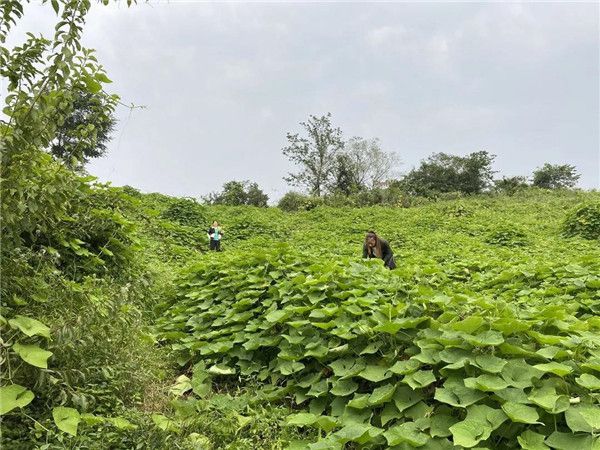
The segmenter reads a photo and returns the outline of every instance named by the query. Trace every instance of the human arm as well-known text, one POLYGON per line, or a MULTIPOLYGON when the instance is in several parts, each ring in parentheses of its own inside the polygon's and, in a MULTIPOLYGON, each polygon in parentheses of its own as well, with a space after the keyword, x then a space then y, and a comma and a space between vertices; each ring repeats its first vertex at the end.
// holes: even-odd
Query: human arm
POLYGON ((388 242, 382 240, 381 244, 382 258, 386 267, 393 268, 395 267, 395 264, 392 250, 388 242))

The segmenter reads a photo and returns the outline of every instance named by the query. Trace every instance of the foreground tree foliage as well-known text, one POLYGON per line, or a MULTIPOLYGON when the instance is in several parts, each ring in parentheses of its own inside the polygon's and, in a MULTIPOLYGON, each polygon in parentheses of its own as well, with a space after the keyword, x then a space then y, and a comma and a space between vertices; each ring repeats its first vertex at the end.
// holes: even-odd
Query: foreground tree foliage
POLYGON ((101 93, 83 93, 75 91, 72 105, 73 111, 57 129, 56 138, 50 148, 51 153, 69 166, 76 168, 80 167, 91 159, 100 157, 106 153, 106 145, 110 140, 116 123, 111 106, 114 101, 112 97, 101 93))
MULTIPOLYGON (((143 431, 144 418, 135 425, 121 415, 141 401, 143 387, 159 379, 164 367, 157 352, 143 340, 141 330, 148 315, 147 306, 155 301, 161 288, 150 288, 148 264, 139 258, 133 223, 123 215, 133 208, 130 198, 121 192, 94 183, 93 177, 81 177, 45 151, 60 139, 60 129, 73 116, 79 96, 103 97, 100 114, 110 116, 118 100, 116 96, 102 93, 102 85, 110 81, 92 51, 81 47, 80 38, 91 2, 66 0, 48 2, 58 15, 55 36, 51 40, 29 34, 23 44, 10 49, 3 45, 0 49, 0 73, 6 82, 7 94, 3 111, 7 118, 0 123, 2 222, 0 258, 2 262, 0 327, 3 343, 0 353, 0 408, 3 448, 88 448, 100 440, 108 447, 116 445, 132 449, 135 433, 143 434, 150 446, 162 446, 163 438, 151 428, 143 431), (98 426, 106 427, 108 431, 98 438, 98 426), (80 436, 80 429, 93 425, 84 436, 80 436)), ((3 44, 12 27, 23 15, 23 3, 18 1, 6 1, 1 3, 0 40, 3 44)), ((96 130, 86 125, 71 129, 68 138, 84 147, 97 144, 96 130)), ((81 162, 68 158, 75 166, 81 162)))

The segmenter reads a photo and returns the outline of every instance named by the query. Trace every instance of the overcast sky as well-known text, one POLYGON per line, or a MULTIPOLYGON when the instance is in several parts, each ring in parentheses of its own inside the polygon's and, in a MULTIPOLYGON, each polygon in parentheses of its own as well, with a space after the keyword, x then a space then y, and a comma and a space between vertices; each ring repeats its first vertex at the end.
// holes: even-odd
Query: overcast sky
MULTIPOLYGON (((384 150, 396 151, 402 160, 401 173, 409 170, 432 152, 463 154, 484 149, 498 156, 494 168, 504 175, 528 175, 545 162, 575 164, 581 174, 580 187, 600 188, 599 99, 599 3, 265 3, 261 4, 174 2, 92 7, 84 34, 84 45, 95 48, 113 83, 108 87, 126 102, 148 106, 142 110, 118 109, 119 124, 107 156, 88 165, 91 173, 117 185, 129 184, 145 191, 198 197, 219 189, 226 180, 243 179, 255 180, 275 199, 288 190, 281 178, 292 168, 281 153, 287 131, 300 132, 299 121, 329 112, 346 136, 380 137, 384 150)), ((23 30, 49 34, 57 19, 50 5, 30 4, 10 43, 20 42, 23 30)))

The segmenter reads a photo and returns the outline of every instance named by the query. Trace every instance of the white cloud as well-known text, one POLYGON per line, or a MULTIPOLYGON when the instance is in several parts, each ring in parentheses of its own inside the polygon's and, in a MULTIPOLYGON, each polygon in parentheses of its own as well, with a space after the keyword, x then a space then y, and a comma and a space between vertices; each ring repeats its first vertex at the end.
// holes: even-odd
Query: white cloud
POLYGON ((381 26, 368 31, 366 38, 367 42, 373 47, 390 46, 398 45, 401 39, 407 35, 407 31, 403 27, 381 26))

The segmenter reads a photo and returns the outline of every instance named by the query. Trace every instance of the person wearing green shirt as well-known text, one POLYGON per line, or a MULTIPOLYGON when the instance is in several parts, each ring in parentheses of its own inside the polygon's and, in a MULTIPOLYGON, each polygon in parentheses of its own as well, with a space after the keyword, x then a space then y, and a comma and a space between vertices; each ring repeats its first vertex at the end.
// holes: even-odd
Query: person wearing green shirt
POLYGON ((209 237, 210 241, 210 250, 217 251, 221 251, 221 240, 224 234, 219 222, 215 220, 212 224, 212 226, 208 229, 207 233, 209 237))

